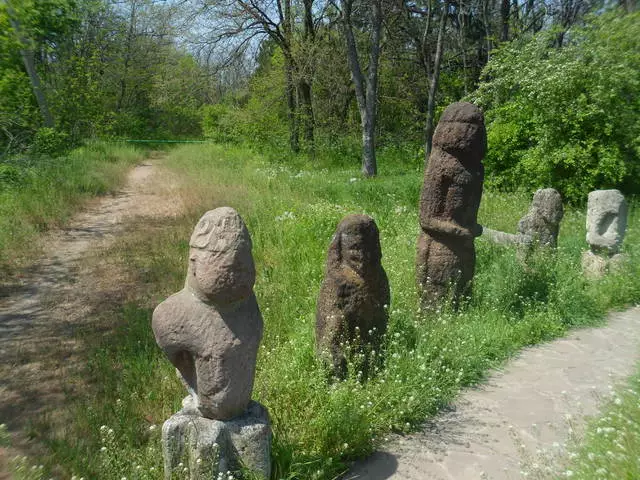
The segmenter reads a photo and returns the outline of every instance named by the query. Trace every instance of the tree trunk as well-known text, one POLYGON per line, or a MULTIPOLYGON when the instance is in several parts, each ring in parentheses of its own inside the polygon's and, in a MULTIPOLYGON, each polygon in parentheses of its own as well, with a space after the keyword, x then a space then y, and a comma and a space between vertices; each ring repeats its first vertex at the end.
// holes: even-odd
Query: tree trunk
POLYGON ((444 47, 443 48, 444 32, 447 15, 448 3, 445 2, 441 16, 437 39, 436 52, 434 60, 434 66, 429 89, 427 109, 427 115, 425 127, 425 167, 428 162, 432 146, 432 138, 434 130, 434 121, 436 100, 436 96, 439 79, 440 68, 444 47))
POLYGON ((368 178, 377 175, 377 166, 375 146, 375 123, 370 120, 372 119, 366 119, 362 125, 362 138, 363 148, 361 173, 368 178))
POLYGON ((296 96, 296 89, 294 81, 293 68, 293 60, 287 55, 285 55, 285 77, 286 91, 290 137, 290 148, 294 153, 298 153, 300 149, 299 142, 299 131, 296 96))
POLYGON ((43 119, 43 124, 45 127, 54 128, 55 124, 49 109, 47 100, 42 87, 35 65, 35 56, 33 50, 28 47, 27 40, 22 36, 19 22, 11 5, 8 2, 6 3, 9 21, 16 34, 18 40, 21 45, 20 52, 26 71, 30 80, 31 86, 43 119))
POLYGON ((369 177, 377 175, 377 165, 375 145, 375 136, 377 112, 378 70, 382 29, 382 0, 376 0, 372 2, 372 29, 370 53, 366 86, 366 120, 363 125, 363 155, 362 174, 369 177))
POLYGON ((298 99, 296 98, 295 65, 291 49, 292 33, 291 0, 284 0, 284 13, 282 18, 284 37, 284 42, 280 45, 283 51, 285 62, 285 69, 286 95, 287 99, 289 126, 290 132, 290 148, 296 154, 300 151, 299 138, 299 122, 297 104, 298 99))
POLYGON ((131 4, 131 11, 129 21, 129 27, 127 33, 124 58, 123 71, 119 83, 119 92, 116 103, 116 111, 120 112, 124 105, 127 93, 127 82, 129 71, 129 67, 131 60, 131 55, 132 45, 136 31, 137 0, 134 0, 131 4))
POLYGON ((377 164, 375 150, 375 134, 377 110, 377 98, 378 68, 382 27, 382 0, 375 0, 371 2, 372 13, 371 18, 372 22, 371 41, 367 79, 364 78, 360 64, 351 22, 351 14, 352 0, 345 0, 343 10, 345 35, 347 46, 347 55, 355 90, 361 121, 363 145, 362 160, 362 174, 368 177, 375 176, 377 172, 377 164))
POLYGON ((489 19, 488 10, 490 10, 489 2, 492 0, 482 0, 482 18, 485 36, 486 44, 486 62, 488 62, 490 58, 490 54, 493 48, 492 37, 492 31, 491 24, 489 19))
MULTIPOLYGON (((310 71, 304 73, 298 84, 299 93, 300 107, 303 125, 303 134, 306 146, 312 153, 314 150, 314 133, 315 121, 313 107, 313 74, 315 65, 312 64, 310 71)), ((315 42, 315 29, 313 19, 313 4, 314 0, 304 0, 304 35, 305 47, 308 47, 309 43, 315 42)))
POLYGON ((312 101, 312 89, 311 82, 307 80, 300 80, 298 84, 299 104, 301 121, 303 133, 303 137, 308 148, 313 152, 314 138, 314 117, 312 101))
POLYGON ((510 0, 502 0, 501 7, 501 21, 502 25, 501 34, 501 41, 505 42, 509 40, 509 30, 510 14, 511 4, 510 0))

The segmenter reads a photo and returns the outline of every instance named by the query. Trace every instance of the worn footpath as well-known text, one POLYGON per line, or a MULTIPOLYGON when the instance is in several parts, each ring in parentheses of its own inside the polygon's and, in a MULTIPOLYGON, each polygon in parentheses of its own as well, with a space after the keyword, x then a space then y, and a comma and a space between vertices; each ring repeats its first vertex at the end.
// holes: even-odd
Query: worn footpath
POLYGON ((63 428, 68 413, 64 408, 70 397, 81 394, 83 387, 75 374, 82 368, 84 346, 78 332, 92 331, 89 325, 102 305, 121 297, 126 290, 126 275, 101 262, 100 255, 125 228, 140 217, 172 217, 180 211, 180 201, 171 194, 176 187, 169 175, 160 167, 162 154, 156 154, 131 170, 124 188, 114 195, 95 199, 62 230, 54 231, 46 236, 43 256, 25 271, 12 291, 0 299, 0 423, 6 424, 12 436, 13 449, 0 449, 0 479, 9 478, 7 464, 9 456, 30 451, 44 428, 63 428), (88 267, 86 260, 90 255, 93 259, 88 267))

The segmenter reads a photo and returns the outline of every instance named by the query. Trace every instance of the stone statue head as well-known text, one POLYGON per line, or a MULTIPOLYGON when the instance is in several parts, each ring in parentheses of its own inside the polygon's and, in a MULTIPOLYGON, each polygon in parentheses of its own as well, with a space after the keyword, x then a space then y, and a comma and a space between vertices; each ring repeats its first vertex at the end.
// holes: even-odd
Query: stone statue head
POLYGON ((202 299, 217 304, 230 304, 250 296, 255 282, 255 267, 251 253, 252 245, 248 231, 240 215, 231 207, 222 207, 205 213, 198 222, 190 239, 189 264, 187 276, 187 286, 202 299))
POLYGON ((621 192, 617 190, 598 190, 589 193, 588 197, 587 216, 586 226, 587 230, 586 239, 593 251, 603 251, 613 254, 618 252, 622 243, 625 234, 627 223, 627 204, 625 199, 621 192))
POLYGON ((463 163, 469 162, 478 164, 484 156, 486 148, 486 133, 482 111, 476 105, 466 102, 455 102, 448 106, 443 113, 439 121, 433 136, 433 146, 450 153, 456 157, 463 163))
POLYGON ((366 215, 349 215, 340 222, 329 248, 329 262, 334 265, 340 265, 349 267, 362 277, 372 267, 379 266, 382 257, 379 239, 379 231, 373 219, 366 215))
POLYGON ((563 217, 563 207, 561 195, 558 191, 552 188, 545 189, 540 189, 535 192, 532 202, 531 210, 535 210, 537 214, 541 216, 547 223, 555 225, 559 224, 563 217))

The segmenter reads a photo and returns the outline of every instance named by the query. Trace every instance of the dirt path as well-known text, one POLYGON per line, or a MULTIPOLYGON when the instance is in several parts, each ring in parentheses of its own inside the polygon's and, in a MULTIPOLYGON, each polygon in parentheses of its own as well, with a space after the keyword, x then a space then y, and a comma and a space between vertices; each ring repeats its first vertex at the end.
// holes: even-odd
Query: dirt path
POLYGON ((374 454, 370 459, 355 466, 346 479, 460 480, 489 479, 549 478, 549 473, 558 468, 558 459, 563 458, 565 444, 571 434, 579 434, 585 423, 585 415, 595 415, 602 400, 608 397, 612 387, 633 373, 640 356, 640 307, 625 312, 612 314, 606 327, 575 331, 566 338, 525 350, 501 372, 494 374, 486 384, 463 393, 451 410, 441 414, 427 424, 421 434, 405 437, 395 437, 385 449, 374 454))
POLYGON ((172 217, 180 211, 180 203, 171 193, 178 187, 160 166, 162 154, 156 154, 130 171, 125 187, 115 195, 96 199, 63 230, 51 232, 45 240, 45 253, 24 273, 19 285, 11 295, 0 301, 0 423, 5 423, 12 434, 14 447, 10 452, 0 450, 0 479, 7 478, 6 463, 8 455, 29 451, 31 444, 30 439, 38 438, 45 419, 48 425, 64 423, 64 407, 69 397, 82 392, 82 385, 70 384, 73 372, 81 367, 83 345, 74 332, 85 327, 92 315, 103 301, 112 300, 126 289, 117 272, 109 271, 106 279, 96 278, 105 273, 87 268, 85 259, 104 250, 125 227, 141 217, 172 217))

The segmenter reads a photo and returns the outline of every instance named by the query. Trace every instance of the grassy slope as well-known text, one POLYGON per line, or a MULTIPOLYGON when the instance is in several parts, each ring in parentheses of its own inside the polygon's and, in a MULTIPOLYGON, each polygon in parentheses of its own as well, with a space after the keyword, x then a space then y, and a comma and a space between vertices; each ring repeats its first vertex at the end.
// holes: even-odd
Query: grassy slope
MULTIPOLYGON (((272 164, 246 150, 217 146, 181 147, 171 153, 167 165, 190 180, 184 194, 191 211, 183 217, 123 242, 110 253, 137 273, 141 289, 139 302, 117 310, 109 320, 120 325, 113 338, 97 343, 88 368, 99 381, 93 396, 78 410, 76 425, 71 426, 67 435, 49 441, 56 463, 62 463, 68 471, 94 478, 160 478, 161 458, 157 425, 178 409, 184 393, 172 369, 156 347, 149 327, 151 308, 163 298, 182 287, 189 236, 195 222, 205 210, 228 204, 242 214, 252 235, 258 274, 256 290, 265 321, 265 333, 259 358, 254 397, 269 407, 275 430, 273 478, 331 479, 344 469, 346 460, 367 454, 390 431, 411 431, 455 396, 461 387, 481 381, 489 368, 499 364, 523 346, 559 336, 571 326, 598 324, 607 310, 640 298, 640 286, 637 281, 639 221, 632 209, 626 245, 633 267, 596 284, 585 283, 580 271, 580 254, 584 246, 584 214, 570 210, 565 214, 557 256, 541 254, 533 259, 526 271, 516 259, 514 251, 477 241, 478 260, 473 299, 459 313, 445 312, 428 317, 419 315, 414 283, 414 261, 417 230, 417 201, 422 175, 419 166, 403 166, 370 180, 354 179, 354 168, 272 164), (342 215, 363 212, 373 216, 380 227, 384 266, 390 279, 392 296, 385 368, 365 385, 352 379, 329 386, 313 352, 314 312, 327 246, 342 215)), ((489 227, 512 231, 529 204, 528 196, 485 193, 479 219, 489 227)), ((383 167, 399 159, 380 158, 383 167)))
POLYGON ((79 148, 60 158, 35 160, 28 158, 14 159, 8 163, 0 164, 0 271, 10 271, 36 250, 38 235, 53 226, 59 226, 89 197, 107 193, 120 185, 129 166, 142 157, 142 153, 130 147, 97 143, 79 148))

